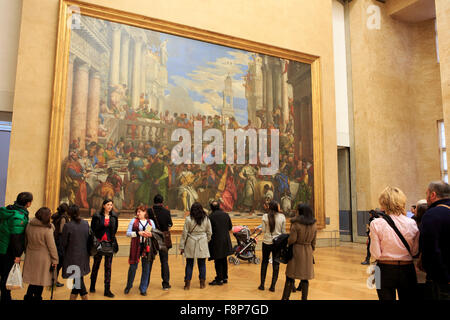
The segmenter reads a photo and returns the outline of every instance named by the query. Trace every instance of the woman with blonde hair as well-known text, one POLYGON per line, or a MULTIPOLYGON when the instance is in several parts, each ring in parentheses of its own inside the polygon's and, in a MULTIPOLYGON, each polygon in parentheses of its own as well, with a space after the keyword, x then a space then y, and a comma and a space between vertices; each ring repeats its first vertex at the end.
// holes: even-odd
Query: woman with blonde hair
POLYGON ((372 257, 377 260, 377 265, 380 270, 379 284, 377 282, 377 293, 380 300, 396 300, 396 291, 400 300, 414 299, 416 295, 417 279, 415 268, 413 262, 413 257, 418 253, 419 243, 419 231, 415 221, 407 217, 405 208, 406 202, 406 196, 399 188, 387 186, 381 193, 379 197, 379 203, 382 211, 384 211, 380 218, 376 219, 371 223, 370 228, 371 241, 370 250, 372 257))

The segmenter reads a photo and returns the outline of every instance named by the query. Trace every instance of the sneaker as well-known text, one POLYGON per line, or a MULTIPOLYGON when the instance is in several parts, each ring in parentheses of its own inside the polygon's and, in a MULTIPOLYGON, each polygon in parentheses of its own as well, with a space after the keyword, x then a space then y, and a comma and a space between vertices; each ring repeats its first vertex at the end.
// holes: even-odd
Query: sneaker
POLYGON ((226 280, 225 278, 222 282, 224 283, 222 284, 227 284, 228 282, 227 278, 226 280))
POLYGON ((363 265, 369 265, 370 263, 370 261, 366 260, 360 263, 363 265))
POLYGON ((168 290, 172 287, 169 285, 163 285, 163 290, 167 291, 168 290))
POLYGON ((147 293, 145 292, 141 292, 139 293, 143 296, 147 296, 147 293))
POLYGON ((128 294, 129 293, 131 288, 125 288, 124 290, 124 294, 128 294))

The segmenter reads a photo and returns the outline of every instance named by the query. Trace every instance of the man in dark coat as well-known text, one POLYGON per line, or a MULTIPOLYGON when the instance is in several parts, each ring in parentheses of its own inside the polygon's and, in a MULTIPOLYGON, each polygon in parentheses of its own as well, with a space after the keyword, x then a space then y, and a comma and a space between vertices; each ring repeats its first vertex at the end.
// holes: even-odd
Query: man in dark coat
POLYGON ((218 201, 214 200, 209 204, 212 211, 209 217, 212 228, 212 236, 209 245, 210 256, 209 260, 214 260, 216 272, 216 279, 209 283, 211 285, 221 285, 228 282, 228 271, 227 256, 232 253, 232 246, 229 232, 232 228, 232 223, 228 214, 220 210, 220 205, 218 201))
POLYGON ((422 250, 422 265, 424 270, 427 274, 427 281, 432 281, 436 294, 436 299, 443 300, 450 300, 450 188, 449 184, 442 181, 430 182, 426 192, 428 209, 422 218, 420 229, 420 243, 422 250))
MULTIPOLYGON (((162 195, 158 194, 154 198, 154 204, 153 208, 148 209, 148 217, 155 222, 157 228, 162 232, 169 231, 173 224, 172 221, 170 211, 163 206, 164 199, 162 195)), ((168 261, 168 251, 170 248, 165 248, 159 248, 159 254, 161 265, 161 270, 162 284, 163 290, 167 290, 171 288, 169 283, 170 277, 170 273, 168 261)))

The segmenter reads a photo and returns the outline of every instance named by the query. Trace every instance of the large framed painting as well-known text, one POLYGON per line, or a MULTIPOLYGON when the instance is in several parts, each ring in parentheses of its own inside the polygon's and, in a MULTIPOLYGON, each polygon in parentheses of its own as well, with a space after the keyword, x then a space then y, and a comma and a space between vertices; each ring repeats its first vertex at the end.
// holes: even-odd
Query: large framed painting
POLYGON ((207 31, 76 1, 61 0, 46 189, 46 204, 53 209, 61 202, 78 205, 86 217, 101 208, 103 199, 110 198, 122 216, 132 215, 138 205, 151 206, 155 194, 161 194, 174 217, 183 218, 193 202, 198 201, 207 208, 211 199, 220 199, 222 208, 235 219, 255 219, 266 211, 270 200, 277 200, 283 213, 290 217, 298 204, 304 203, 312 205, 320 228, 325 227, 320 89, 320 70, 318 57, 207 31))

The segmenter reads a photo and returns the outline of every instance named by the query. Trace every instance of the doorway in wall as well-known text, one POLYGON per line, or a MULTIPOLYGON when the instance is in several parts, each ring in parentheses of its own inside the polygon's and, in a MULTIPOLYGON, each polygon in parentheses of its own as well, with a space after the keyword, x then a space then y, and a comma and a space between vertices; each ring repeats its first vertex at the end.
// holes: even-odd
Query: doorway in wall
POLYGON ((340 240, 346 242, 352 242, 352 221, 351 198, 350 173, 350 156, 348 147, 338 147, 338 173, 339 195, 339 222, 340 240))
POLYGON ((0 206, 4 206, 5 204, 6 183, 7 179, 7 175, 9 152, 10 143, 11 127, 11 122, 0 121, 0 206))

